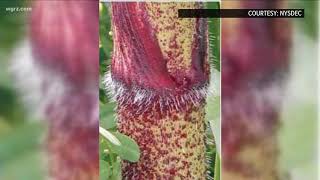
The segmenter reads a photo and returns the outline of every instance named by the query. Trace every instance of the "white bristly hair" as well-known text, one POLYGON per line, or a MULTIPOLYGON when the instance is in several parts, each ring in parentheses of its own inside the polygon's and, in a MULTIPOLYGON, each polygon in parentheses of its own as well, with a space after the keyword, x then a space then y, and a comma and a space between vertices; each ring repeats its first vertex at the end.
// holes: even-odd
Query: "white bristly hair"
POLYGON ((209 91, 208 90, 209 83, 186 90, 183 91, 183 93, 176 95, 174 91, 170 90, 155 91, 155 90, 145 88, 138 86, 134 86, 127 88, 123 83, 113 79, 111 73, 109 72, 104 75, 103 82, 104 86, 108 94, 113 101, 117 101, 118 105, 125 106, 132 105, 137 106, 136 113, 141 113, 145 111, 149 108, 153 107, 154 103, 158 103, 162 113, 164 107, 168 107, 170 111, 178 111, 182 109, 191 102, 195 106, 200 106, 207 96, 209 91))

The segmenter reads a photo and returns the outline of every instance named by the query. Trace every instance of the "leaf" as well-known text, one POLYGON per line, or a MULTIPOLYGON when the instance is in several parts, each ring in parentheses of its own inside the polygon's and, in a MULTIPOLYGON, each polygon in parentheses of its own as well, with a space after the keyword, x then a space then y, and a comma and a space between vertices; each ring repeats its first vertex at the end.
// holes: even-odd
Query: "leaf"
POLYGON ((99 127, 99 133, 104 137, 110 142, 114 145, 119 146, 121 146, 121 143, 120 142, 113 134, 101 127, 99 127))
POLYGON ((100 160, 99 163, 100 169, 99 167, 100 171, 100 180, 105 180, 109 179, 112 173, 111 171, 112 171, 111 167, 109 163, 103 160, 100 160))
POLYGON ((117 132, 113 132, 115 133, 111 133, 122 143, 120 144, 122 145, 118 146, 111 144, 111 150, 119 155, 121 159, 127 160, 131 162, 136 162, 139 160, 140 156, 140 152, 139 147, 135 141, 129 137, 123 134, 117 132))
POLYGON ((216 153, 215 160, 215 169, 214 176, 214 180, 220 180, 220 158, 218 153, 216 153))
POLYGON ((114 116, 114 112, 115 104, 113 103, 108 103, 106 104, 100 104, 100 126, 107 130, 114 129, 116 126, 116 121, 114 116))
MULTIPOLYGON (((100 173, 101 180, 110 179, 112 179, 112 176, 116 176, 113 174, 118 170, 113 170, 118 167, 119 162, 117 161, 118 155, 113 153, 110 149, 106 140, 102 137, 100 137, 99 151, 100 157, 100 171, 104 171, 105 172, 100 172, 101 174, 100 173)), ((118 174, 118 173, 119 172, 115 173, 118 174)))
POLYGON ((120 158, 117 158, 115 163, 113 165, 113 169, 112 173, 111 180, 119 180, 123 179, 121 177, 121 162, 120 158))

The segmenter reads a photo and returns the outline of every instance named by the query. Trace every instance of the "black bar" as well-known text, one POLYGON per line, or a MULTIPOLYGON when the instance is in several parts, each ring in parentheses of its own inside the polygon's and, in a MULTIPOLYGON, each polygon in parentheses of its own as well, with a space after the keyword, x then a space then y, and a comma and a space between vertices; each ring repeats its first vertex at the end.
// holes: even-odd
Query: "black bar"
POLYGON ((179 9, 178 12, 178 17, 181 18, 304 18, 305 13, 303 9, 179 9))

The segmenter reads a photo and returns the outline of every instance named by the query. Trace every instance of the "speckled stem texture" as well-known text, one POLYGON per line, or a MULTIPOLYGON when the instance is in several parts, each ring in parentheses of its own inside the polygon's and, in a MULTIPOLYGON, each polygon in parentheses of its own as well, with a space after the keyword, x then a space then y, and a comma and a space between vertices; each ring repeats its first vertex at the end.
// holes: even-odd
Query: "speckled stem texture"
MULTIPOLYGON (((289 19, 279 19, 251 18, 249 19, 223 19, 222 22, 222 157, 222 178, 225 180, 278 180, 280 176, 278 165, 278 158, 279 152, 277 140, 277 134, 279 126, 279 113, 284 90, 286 75, 289 69, 289 55, 291 35, 291 29, 289 19)), ((250 1, 245 0, 233 1, 222 1, 222 8, 230 9, 235 8, 252 8, 256 9, 263 8, 285 8, 286 1, 279 0, 271 1, 250 1)))
POLYGON ((206 19, 181 19, 177 17, 179 8, 202 8, 202 3, 112 3, 111 7, 112 13, 112 23, 114 38, 114 49, 112 61, 110 86, 111 86, 118 104, 117 110, 119 131, 133 138, 138 144, 141 150, 141 157, 137 163, 131 163, 126 161, 122 162, 122 173, 123 179, 136 180, 150 180, 154 179, 169 180, 173 179, 202 180, 206 178, 204 107, 209 77, 207 24, 206 19))
POLYGON ((32 48, 32 54, 34 58, 34 63, 40 67, 43 72, 44 80, 40 82, 43 93, 47 95, 41 99, 45 107, 41 107, 44 111, 44 117, 48 122, 48 132, 46 140, 46 145, 48 165, 48 178, 54 180, 99 180, 99 134, 98 107, 99 67, 99 4, 98 0, 66 1, 48 1, 38 0, 33 2, 33 8, 30 18, 30 37, 32 48), (59 79, 58 88, 53 85, 55 79, 59 79), (57 95, 53 95, 49 92, 62 92, 57 95))

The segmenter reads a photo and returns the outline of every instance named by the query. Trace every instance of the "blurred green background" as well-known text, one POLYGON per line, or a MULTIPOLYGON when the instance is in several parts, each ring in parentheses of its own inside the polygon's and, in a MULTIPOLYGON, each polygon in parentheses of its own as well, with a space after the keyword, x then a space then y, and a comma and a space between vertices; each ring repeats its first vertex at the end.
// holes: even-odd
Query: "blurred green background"
POLYGON ((4 0, 0 2, 0 180, 31 180, 44 179, 43 161, 41 158, 41 140, 43 136, 44 125, 39 120, 29 117, 21 101, 19 93, 15 86, 16 85, 10 72, 10 62, 12 58, 11 56, 21 41, 25 36, 27 24, 26 18, 27 14, 24 12, 19 12, 9 13, 4 9, 8 7, 29 7, 26 1, 12 0, 4 0))

